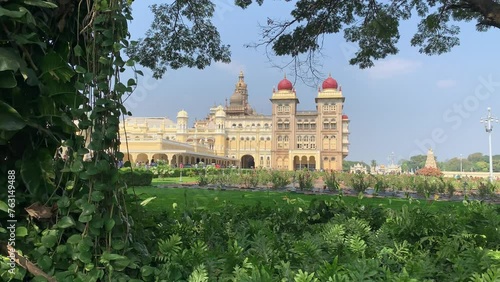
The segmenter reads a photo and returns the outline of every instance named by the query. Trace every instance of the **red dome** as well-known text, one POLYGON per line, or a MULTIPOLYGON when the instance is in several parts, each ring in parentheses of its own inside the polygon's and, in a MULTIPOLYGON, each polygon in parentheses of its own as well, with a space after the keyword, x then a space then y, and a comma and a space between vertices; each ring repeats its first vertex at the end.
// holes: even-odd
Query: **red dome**
POLYGON ((349 119, 347 115, 343 114, 345 115, 342 115, 342 119, 347 120, 349 119))
POLYGON ((284 79, 279 82, 278 86, 278 90, 292 90, 293 88, 293 86, 291 82, 285 77, 284 79))
POLYGON ((330 76, 328 78, 323 81, 322 88, 325 89, 336 89, 338 88, 338 84, 337 81, 330 76))

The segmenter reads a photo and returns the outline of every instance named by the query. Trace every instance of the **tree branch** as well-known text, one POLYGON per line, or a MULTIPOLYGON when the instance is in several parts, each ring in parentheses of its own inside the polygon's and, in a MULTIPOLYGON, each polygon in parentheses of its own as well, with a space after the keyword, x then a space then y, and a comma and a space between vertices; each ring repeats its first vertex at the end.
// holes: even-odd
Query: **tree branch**
POLYGON ((15 256, 14 260, 16 264, 24 268, 25 269, 34 276, 39 276, 43 277, 49 281, 50 282, 57 282, 57 280, 53 277, 49 275, 27 259, 21 255, 12 247, 5 244, 2 244, 2 249, 7 255, 9 258, 9 255, 13 253, 15 256))

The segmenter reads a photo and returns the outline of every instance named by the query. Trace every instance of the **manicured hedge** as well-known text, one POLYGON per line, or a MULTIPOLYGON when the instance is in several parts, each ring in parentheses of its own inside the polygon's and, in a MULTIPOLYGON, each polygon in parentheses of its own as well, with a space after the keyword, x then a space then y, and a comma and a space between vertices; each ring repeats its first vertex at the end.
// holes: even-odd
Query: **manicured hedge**
POLYGON ((143 170, 137 170, 131 171, 130 169, 128 170, 120 170, 120 174, 122 179, 129 187, 134 186, 150 186, 152 182, 153 177, 153 173, 149 171, 143 170))

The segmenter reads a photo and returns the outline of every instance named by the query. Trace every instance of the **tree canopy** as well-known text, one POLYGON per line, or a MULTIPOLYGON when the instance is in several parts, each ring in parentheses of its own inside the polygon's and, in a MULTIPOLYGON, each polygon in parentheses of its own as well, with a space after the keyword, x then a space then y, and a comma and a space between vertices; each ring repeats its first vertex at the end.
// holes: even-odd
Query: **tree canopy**
MULTIPOLYGON (((268 19, 267 24, 261 27, 263 36, 254 46, 269 46, 272 53, 279 56, 290 56, 297 61, 300 55, 306 54, 305 60, 309 68, 313 68, 314 55, 321 50, 324 36, 343 32, 346 41, 359 44, 359 49, 350 60, 350 64, 365 68, 373 66, 375 60, 382 59, 399 51, 397 45, 400 38, 400 22, 416 16, 420 19, 417 31, 411 39, 411 45, 419 47, 419 52, 430 55, 442 54, 449 51, 460 43, 459 36, 460 28, 455 24, 460 21, 467 22, 474 21, 479 32, 492 28, 500 28, 500 2, 496 0, 404 0, 382 1, 372 0, 350 1, 334 1, 298 0, 287 19, 268 19)), ((141 64, 152 69, 156 77, 161 77, 168 67, 174 69, 184 66, 203 68, 210 64, 210 60, 229 62, 229 46, 223 45, 217 29, 211 24, 215 3, 209 0, 198 1, 184 0, 171 3, 151 6, 155 19, 149 31, 128 54, 138 56, 141 64), (179 39, 181 35, 200 39, 195 41, 190 40, 188 44, 179 39), (186 54, 197 54, 196 60, 185 60, 186 54)), ((254 3, 262 6, 263 0, 235 0, 236 5, 245 8, 254 3)))

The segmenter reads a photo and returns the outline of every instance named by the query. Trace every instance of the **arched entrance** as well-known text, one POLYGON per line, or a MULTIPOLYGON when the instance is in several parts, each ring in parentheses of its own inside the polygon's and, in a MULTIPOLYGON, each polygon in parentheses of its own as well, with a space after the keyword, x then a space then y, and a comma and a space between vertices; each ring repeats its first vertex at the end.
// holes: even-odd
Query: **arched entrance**
POLYGON ((255 166, 255 164, 254 157, 250 155, 243 155, 241 159, 241 168, 254 168, 255 166))
POLYGON ((137 155, 136 162, 142 163, 145 164, 148 160, 148 155, 143 153, 141 153, 137 155))

